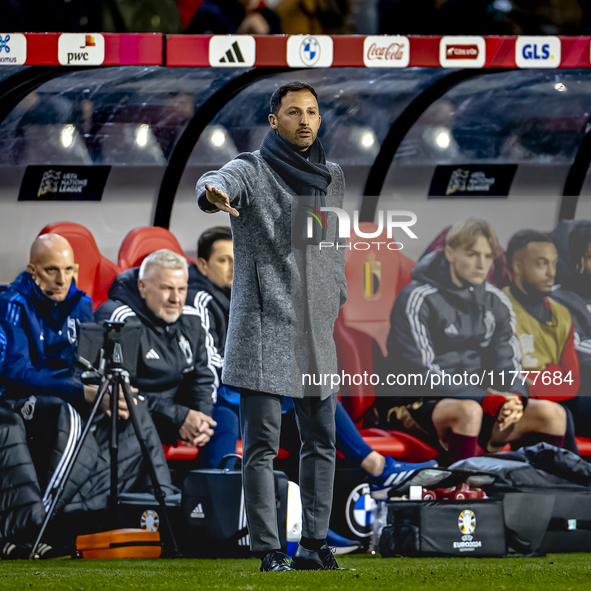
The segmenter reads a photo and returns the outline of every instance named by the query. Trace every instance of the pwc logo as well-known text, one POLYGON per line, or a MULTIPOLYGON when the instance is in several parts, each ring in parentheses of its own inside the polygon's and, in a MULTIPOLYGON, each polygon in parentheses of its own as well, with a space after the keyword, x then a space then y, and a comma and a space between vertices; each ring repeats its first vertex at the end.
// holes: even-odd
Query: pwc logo
POLYGON ((102 65, 105 58, 105 43, 104 36, 99 33, 86 34, 84 33, 65 33, 60 35, 58 42, 58 59, 61 65, 86 65, 91 66, 102 65))
POLYGON ((556 68, 560 65, 561 59, 561 43, 559 38, 555 36, 521 36, 517 38, 515 48, 515 60, 518 67, 523 68, 556 68))
POLYGON ((442 67, 455 68, 482 68, 486 60, 486 43, 483 37, 477 36, 443 36, 440 42, 440 63, 442 67))

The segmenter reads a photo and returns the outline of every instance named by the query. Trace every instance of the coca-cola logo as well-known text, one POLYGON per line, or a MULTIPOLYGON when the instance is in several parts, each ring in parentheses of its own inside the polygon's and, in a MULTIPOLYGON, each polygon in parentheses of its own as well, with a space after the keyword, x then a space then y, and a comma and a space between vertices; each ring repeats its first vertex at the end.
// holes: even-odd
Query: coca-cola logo
POLYGON ((398 61, 403 60, 405 45, 401 43, 392 43, 387 46, 380 46, 376 43, 372 43, 367 51, 367 60, 381 60, 398 61))
POLYGON ((455 44, 451 45, 447 45, 446 50, 446 55, 447 59, 477 59, 479 55, 479 49, 477 45, 473 44, 467 45, 462 45, 455 44))

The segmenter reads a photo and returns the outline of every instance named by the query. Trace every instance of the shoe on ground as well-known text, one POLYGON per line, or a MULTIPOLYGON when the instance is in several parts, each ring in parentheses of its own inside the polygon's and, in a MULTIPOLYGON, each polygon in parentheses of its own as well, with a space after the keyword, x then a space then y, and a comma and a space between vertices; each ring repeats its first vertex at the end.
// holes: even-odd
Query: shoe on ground
POLYGON ((381 475, 376 477, 372 476, 367 480, 371 486, 371 496, 375 499, 388 499, 388 493, 391 489, 396 487, 419 469, 436 467, 439 464, 434 460, 422 463, 406 463, 397 461, 390 457, 385 457, 385 466, 381 475))
POLYGON ((325 544, 317 551, 310 551, 298 544, 292 556, 292 566, 294 570, 348 570, 339 567, 334 556, 332 548, 325 544))
POLYGON ((294 570, 291 565, 291 562, 288 556, 278 551, 270 553, 261 561, 260 572, 281 572, 294 570))
POLYGON ((361 548, 361 543, 357 540, 351 540, 344 537, 329 529, 326 539, 327 546, 335 548, 335 554, 348 554, 356 551, 361 548))
MULTIPOLYGON (((29 558, 32 548, 32 544, 15 544, 8 542, 1 548, 0 557, 4 560, 27 559, 29 558)), ((37 548, 36 556, 40 558, 46 558, 51 556, 52 552, 52 546, 42 543, 37 548)))

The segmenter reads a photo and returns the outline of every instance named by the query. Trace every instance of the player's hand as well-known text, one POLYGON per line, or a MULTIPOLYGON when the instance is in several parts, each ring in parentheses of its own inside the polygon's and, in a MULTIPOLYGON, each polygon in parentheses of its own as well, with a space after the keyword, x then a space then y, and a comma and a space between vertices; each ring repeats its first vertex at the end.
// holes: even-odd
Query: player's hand
POLYGON ((501 406, 497 420, 500 431, 503 431, 520 420, 523 415, 523 405, 520 397, 512 394, 505 394, 506 402, 501 406))
POLYGON ((227 212, 236 217, 239 217, 239 212, 235 209, 230 206, 230 202, 229 198, 227 194, 220 190, 210 186, 209 184, 205 184, 206 192, 206 197, 209 202, 217 207, 219 210, 227 212))
POLYGON ((98 394, 98 385, 84 385, 84 397, 87 403, 93 404, 95 401, 98 394))
MULTIPOLYGON (((121 385, 119 386, 118 407, 118 417, 125 420, 129 419, 129 412, 125 398, 123 392, 121 385)), ((111 417, 111 408, 110 393, 106 393, 102 401, 101 407, 108 416, 111 417)), ((138 392, 136 388, 130 388, 131 393, 133 394, 138 392)), ((137 404, 137 398, 132 398, 136 406, 137 404)))
POLYGON ((213 434, 213 427, 218 425, 211 417, 199 411, 190 410, 183 425, 179 431, 179 433, 182 444, 192 446, 203 446, 208 442, 213 434))

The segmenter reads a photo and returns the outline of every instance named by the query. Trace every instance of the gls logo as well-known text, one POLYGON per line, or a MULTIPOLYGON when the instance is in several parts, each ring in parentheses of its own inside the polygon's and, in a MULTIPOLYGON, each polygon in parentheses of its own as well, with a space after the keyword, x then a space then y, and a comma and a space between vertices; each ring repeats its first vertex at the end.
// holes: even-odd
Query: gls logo
POLYGON ((97 33, 89 34, 79 33, 69 34, 67 33, 60 35, 58 42, 58 59, 61 65, 100 65, 104 62, 105 56, 105 46, 104 35, 97 33))
POLYGON ((556 68, 560 65, 561 59, 561 43, 559 38, 554 36, 542 37, 526 36, 517 38, 515 49, 515 60, 518 67, 523 68, 556 68))
MULTIPOLYGON (((351 224, 350 216, 341 208, 329 207, 322 207, 318 210, 308 207, 307 237, 312 238, 314 220, 323 228, 328 226, 325 216, 320 212, 332 212, 337 215, 339 226, 339 238, 350 238, 351 224)), ((400 228, 412 239, 418 238, 410 229, 417 221, 417 216, 413 212, 404 210, 387 210, 386 217, 387 238, 392 239, 393 235, 393 228, 400 228)), ((353 230, 358 237, 369 239, 379 237, 384 229, 384 211, 380 210, 378 214, 378 229, 373 232, 362 232, 359 227, 359 212, 354 210, 353 230)), ((399 242, 376 242, 379 251, 379 244, 387 244, 387 248, 391 250, 402 250, 403 244, 399 242)), ((371 247, 369 243, 358 242, 353 246, 357 250, 367 250, 371 247)), ((336 245, 331 242, 321 242, 318 248, 330 248, 336 245)), ((336 248, 351 248, 351 244, 341 245, 337 243, 336 248)))

